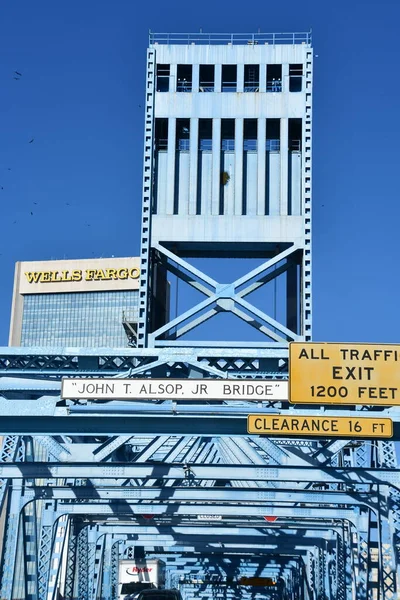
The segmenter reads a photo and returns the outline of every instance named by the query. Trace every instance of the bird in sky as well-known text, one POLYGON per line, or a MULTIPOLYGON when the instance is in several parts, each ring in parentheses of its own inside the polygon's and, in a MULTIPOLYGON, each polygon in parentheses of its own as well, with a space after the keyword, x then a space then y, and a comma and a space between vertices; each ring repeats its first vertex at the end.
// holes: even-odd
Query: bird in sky
POLYGON ((33 142, 35 138, 33 138, 27 143, 33 143, 33 142))
POLYGON ((1 188, 2 191, 4 188, 3 186, 0 186, 1 188))
POLYGON ((33 216, 33 212, 32 211, 30 212, 31 216, 33 216))
POLYGON ((20 80, 20 77, 13 77, 14 80, 20 80))
POLYGON ((22 73, 18 72, 19 71, 14 71, 14 73, 20 77, 22 76, 22 73))
POLYGON ((37 202, 33 202, 34 205, 37 205, 37 202))

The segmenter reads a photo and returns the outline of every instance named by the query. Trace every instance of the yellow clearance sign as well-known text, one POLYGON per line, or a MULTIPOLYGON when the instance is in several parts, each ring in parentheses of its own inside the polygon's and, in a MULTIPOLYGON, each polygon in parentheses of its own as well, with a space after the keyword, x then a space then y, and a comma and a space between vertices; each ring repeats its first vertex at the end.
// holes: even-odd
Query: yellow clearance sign
POLYGON ((400 345, 390 345, 323 343, 309 343, 295 342, 290 344, 289 353, 289 399, 292 404, 351 404, 374 405, 400 405, 400 345))
POLYGON ((390 438, 393 434, 393 421, 389 418, 350 417, 290 416, 254 414, 248 416, 247 429, 249 434, 258 434, 279 435, 283 436, 290 435, 295 435, 301 437, 316 436, 332 438, 330 437, 390 438))

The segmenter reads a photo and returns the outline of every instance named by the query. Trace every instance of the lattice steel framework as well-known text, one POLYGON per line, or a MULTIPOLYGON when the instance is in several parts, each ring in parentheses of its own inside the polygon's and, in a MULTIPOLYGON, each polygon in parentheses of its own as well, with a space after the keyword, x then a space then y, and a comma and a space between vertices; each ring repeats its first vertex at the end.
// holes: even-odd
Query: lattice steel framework
MULTIPOLYGON (((248 436, 245 419, 249 413, 335 415, 335 406, 307 411, 282 402, 225 401, 200 404, 153 400, 142 402, 61 400, 60 377, 92 377, 288 379, 288 341, 311 337, 311 164, 312 50, 310 34, 228 36, 170 36, 152 34, 147 56, 140 305, 137 349, 0 349, 0 424, 3 441, 0 470, 0 506, 7 507, 0 596, 5 599, 56 600, 59 592, 68 600, 118 599, 118 562, 142 549, 148 557, 162 557, 168 566, 168 585, 179 586, 186 600, 194 599, 201 579, 201 591, 206 597, 251 600, 254 591, 238 584, 240 576, 273 577, 278 585, 258 591, 259 598, 293 600, 392 600, 398 597, 400 476, 393 442, 248 436), (229 312, 263 335, 260 342, 188 341, 186 336, 221 312, 229 312), (160 321, 157 295, 174 276, 205 298, 164 323, 160 321), (261 263, 231 283, 221 283, 193 264, 192 258, 256 258, 261 263), (267 301, 260 307, 245 298, 280 281, 282 306, 276 312, 267 301), (224 93, 233 82, 226 79, 226 66, 236 67, 235 94, 224 93), (214 67, 214 82, 204 82, 202 66, 214 67), (169 66, 167 92, 158 66, 169 66), (281 77, 271 79, 268 68, 281 65, 281 77)), ((395 439, 400 439, 398 408, 348 407, 341 415, 389 416, 395 422, 395 439)))

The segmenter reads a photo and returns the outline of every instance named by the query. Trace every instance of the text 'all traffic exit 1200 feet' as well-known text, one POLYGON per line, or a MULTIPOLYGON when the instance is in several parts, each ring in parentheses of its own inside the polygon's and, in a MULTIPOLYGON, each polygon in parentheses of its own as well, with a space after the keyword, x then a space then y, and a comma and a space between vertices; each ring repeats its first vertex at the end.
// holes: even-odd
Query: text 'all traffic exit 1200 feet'
POLYGON ((289 399, 291 403, 320 404, 335 403, 333 404, 392 405, 400 405, 400 345, 391 345, 324 343, 311 343, 295 342, 290 344, 289 359, 289 399))

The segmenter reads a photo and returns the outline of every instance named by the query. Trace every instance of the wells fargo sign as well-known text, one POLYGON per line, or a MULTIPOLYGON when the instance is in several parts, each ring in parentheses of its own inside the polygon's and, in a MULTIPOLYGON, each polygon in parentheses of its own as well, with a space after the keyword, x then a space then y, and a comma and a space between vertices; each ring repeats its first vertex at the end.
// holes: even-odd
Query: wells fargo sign
POLYGON ((136 267, 130 268, 124 267, 117 269, 113 268, 95 269, 51 271, 43 271, 25 272, 25 276, 29 284, 46 283, 92 281, 126 280, 129 279, 138 279, 140 275, 140 269, 136 267))
POLYGON ((291 403, 301 404, 328 404, 400 405, 400 345, 355 344, 341 343, 309 343, 295 342, 290 344, 289 359, 289 399, 291 403))

